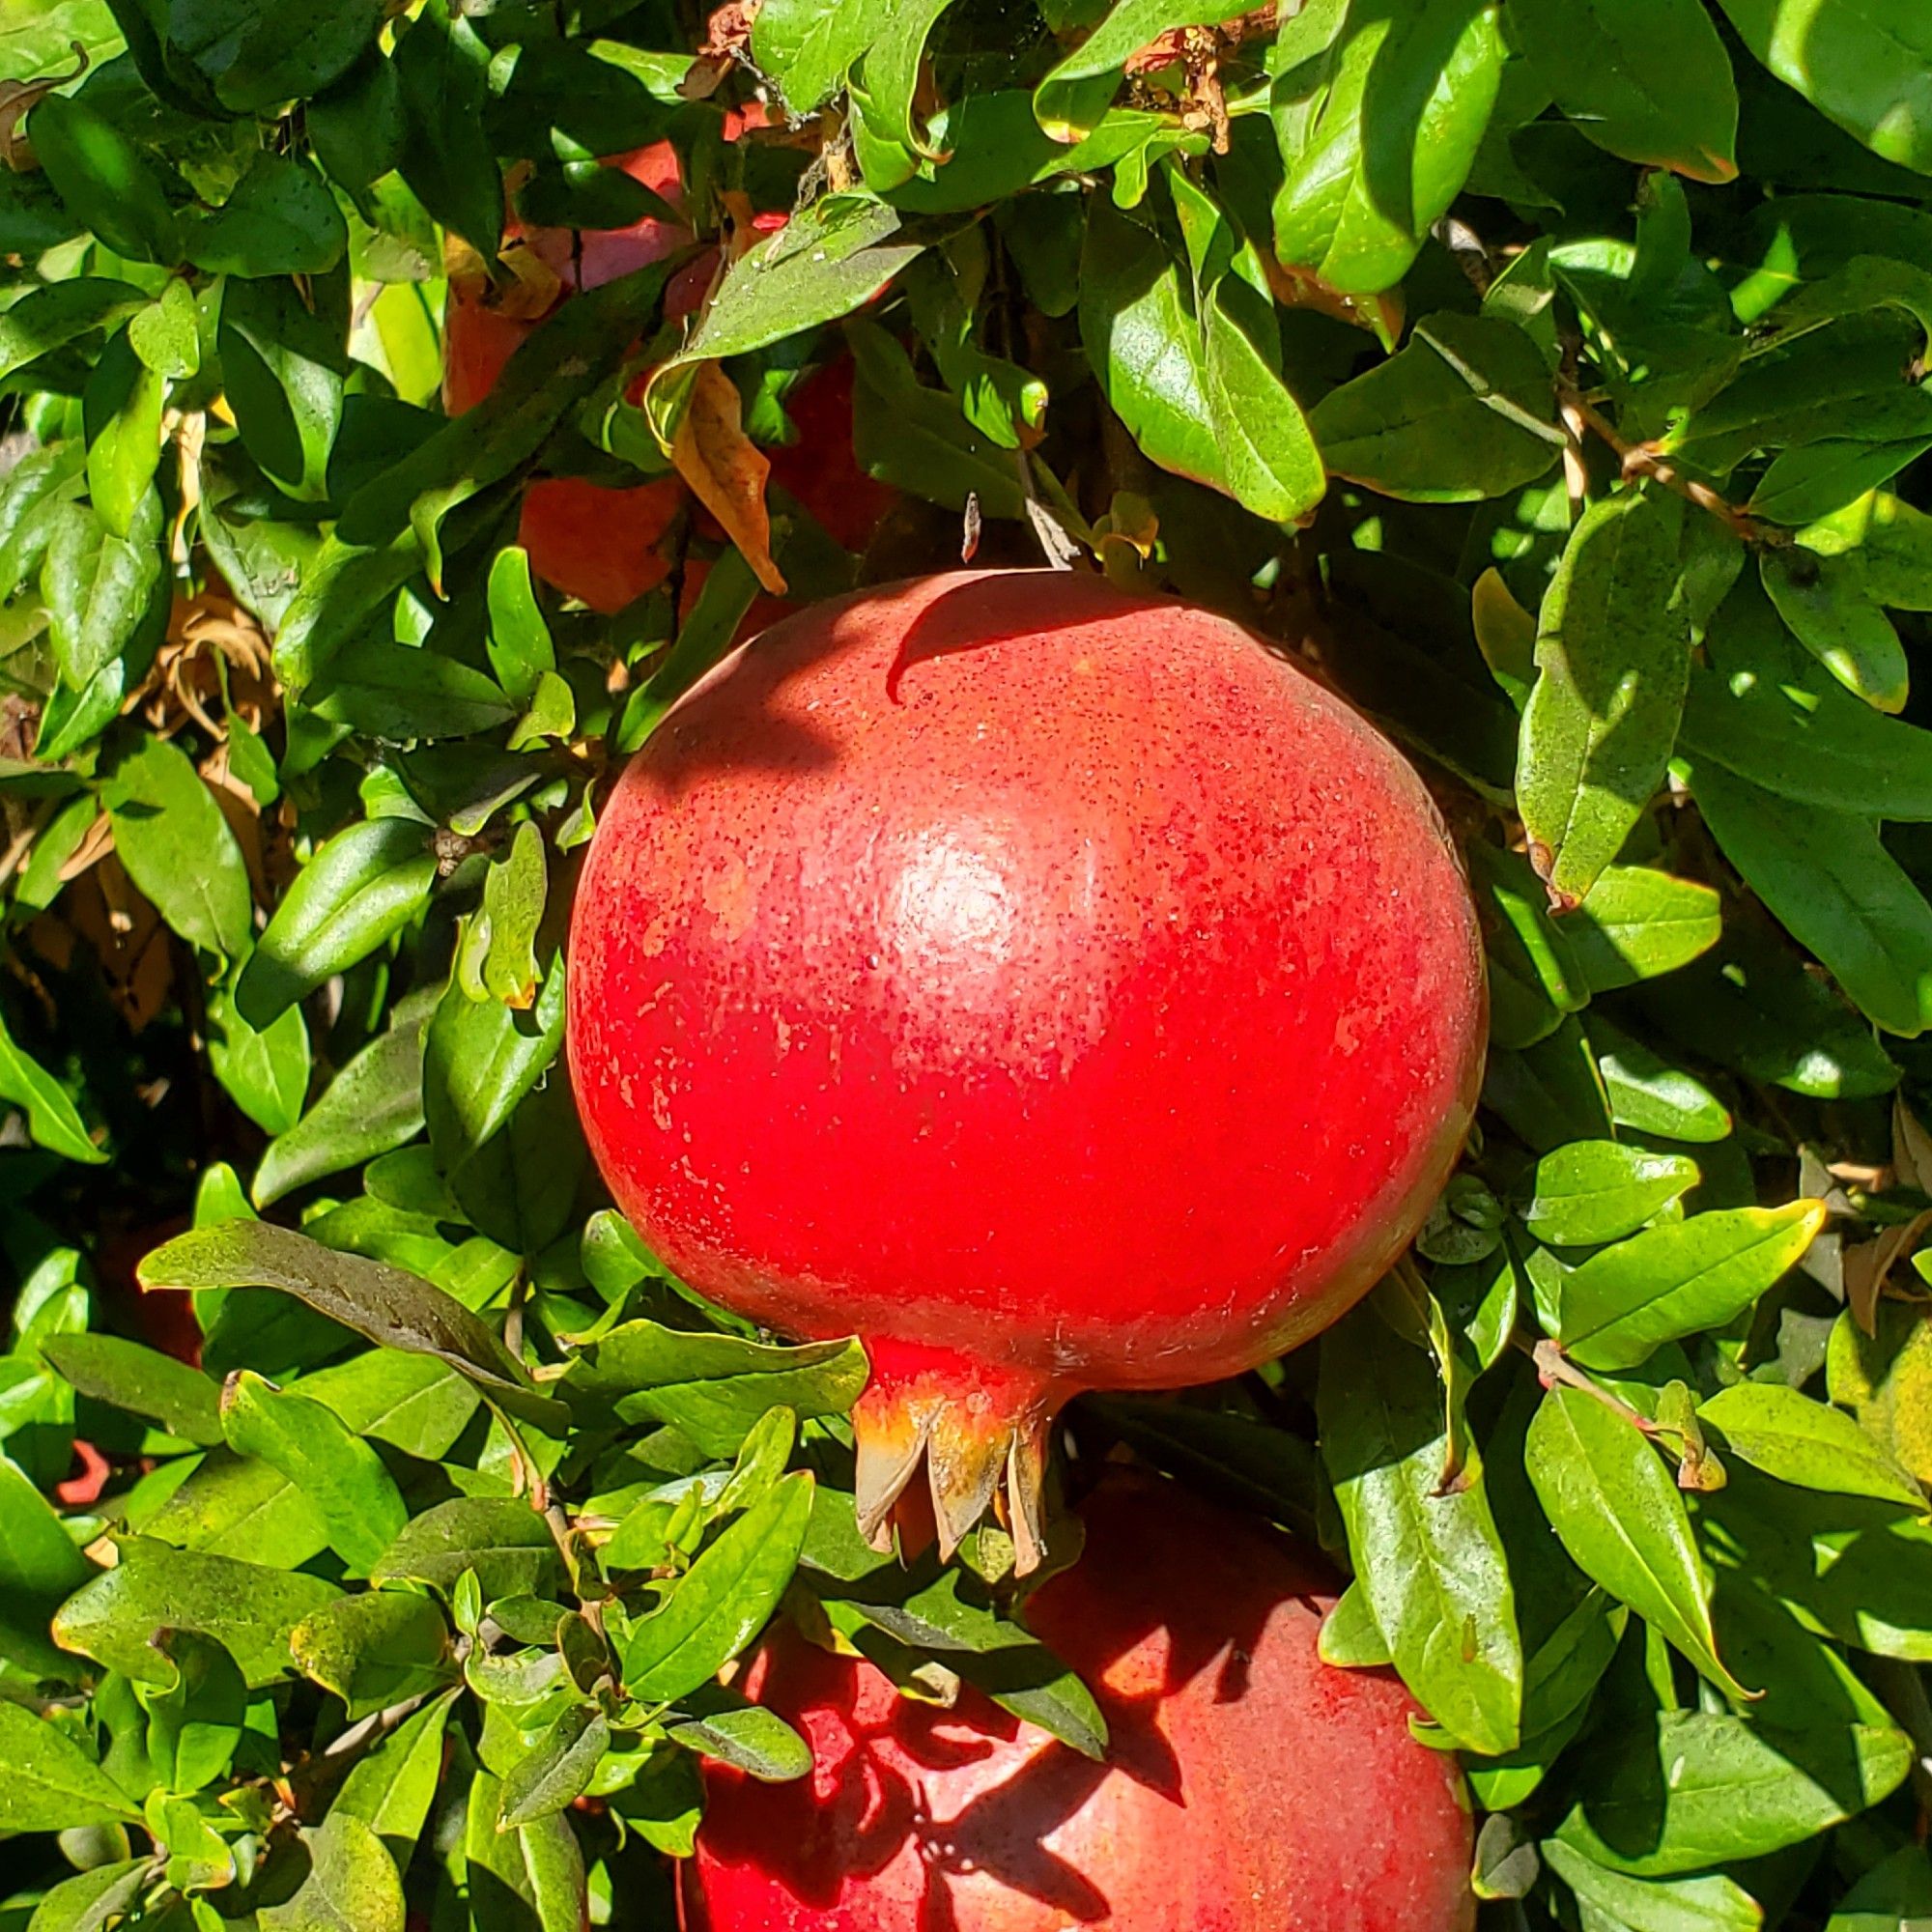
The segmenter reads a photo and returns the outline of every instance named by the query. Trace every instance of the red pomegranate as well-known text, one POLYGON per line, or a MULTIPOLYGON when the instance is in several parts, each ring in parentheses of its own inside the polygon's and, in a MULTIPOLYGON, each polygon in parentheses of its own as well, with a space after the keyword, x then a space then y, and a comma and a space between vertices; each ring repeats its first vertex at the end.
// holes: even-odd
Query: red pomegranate
POLYGON ((862 1524, 885 1548, 894 1505, 923 1459, 946 1550, 1001 1491, 1024 1569, 1037 1559, 1047 1424, 1078 1389, 1170 1386, 1228 1377, 1311 1336, 1355 1301, 1408 1240, 1454 1162, 1474 1108, 1484 1037, 1485 979, 1472 905, 1447 837, 1415 772, 1362 719, 1231 621, 1069 572, 936 576, 824 603, 784 620, 725 661, 684 698, 629 766, 603 813, 576 900, 570 960, 570 1065, 592 1150, 620 1205, 671 1267, 705 1293, 759 1321, 805 1336, 864 1335, 873 1374, 856 1415, 862 1524))
POLYGON ((1110 1726, 1108 1763, 1098 1766, 967 1689, 950 1711, 901 1698, 879 1669, 777 1632, 752 1664, 744 1688, 801 1730, 814 1751, 810 1777, 775 1786, 707 1764, 708 1804, 695 1861, 681 1872, 687 1932, 1463 1932, 1474 1923, 1470 1824, 1455 1761, 1414 1742, 1406 1723, 1415 1707, 1389 1672, 1343 1672, 1320 1662, 1316 1640, 1335 1586, 1319 1563, 1251 1524, 1150 1478, 1110 1477, 1084 1507, 1088 1543, 1080 1561, 1029 1600, 1027 1622, 1093 1689, 1110 1726))
MULTIPOLYGON (((539 479, 526 493, 518 536, 540 578, 596 610, 610 614, 663 583, 672 565, 664 541, 693 498, 682 478, 668 474, 630 487, 611 487, 570 476, 539 479)), ((624 229, 580 232, 509 223, 505 240, 525 242, 559 290, 551 306, 532 316, 497 306, 481 276, 452 277, 445 318, 443 403, 450 415, 468 411, 492 390, 512 355, 574 290, 591 290, 671 255, 695 239, 684 223, 650 215, 624 229)), ((894 493, 860 469, 852 445, 852 365, 845 357, 808 376, 786 400, 799 440, 771 452, 774 478, 810 511, 838 542, 863 550, 894 499, 894 493)), ((648 187, 675 212, 683 209, 678 155, 668 140, 606 160, 648 187)), ((709 247, 676 273, 666 294, 665 314, 675 321, 696 312, 719 270, 718 251, 709 247)), ((757 111, 739 109, 727 116, 727 139, 761 122, 757 111)), ((782 213, 754 215, 753 226, 767 233, 784 225, 782 213)), ((761 599, 760 621, 789 608, 761 599)), ((696 512, 709 536, 723 538, 704 512, 696 512)))

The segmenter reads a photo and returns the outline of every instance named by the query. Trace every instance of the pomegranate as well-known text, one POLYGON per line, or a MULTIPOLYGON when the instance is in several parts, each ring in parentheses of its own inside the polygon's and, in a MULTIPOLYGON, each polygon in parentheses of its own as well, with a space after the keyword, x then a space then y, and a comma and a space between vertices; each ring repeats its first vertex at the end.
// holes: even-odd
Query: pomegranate
POLYGON ((1415 1708, 1391 1673, 1340 1671, 1320 1662, 1316 1640, 1335 1585, 1316 1559, 1162 1481, 1117 1474, 1087 1501, 1085 1554, 1030 1598, 1026 1621, 1093 1689, 1111 1730, 1106 1765, 1093 1763, 968 1689, 951 1710, 901 1698, 879 1669, 777 1631, 752 1663, 744 1688, 805 1733, 815 1758, 810 1777, 775 1786, 707 1764, 707 1816, 681 1879, 687 1932, 1462 1932, 1475 1920, 1468 1880, 1472 1834, 1456 1762, 1416 1743, 1406 1725, 1415 1708))
MULTIPOLYGON (((539 479, 526 493, 518 536, 538 577, 598 611, 611 614, 663 583, 672 565, 665 540, 688 507, 696 512, 708 537, 723 538, 680 477, 667 474, 631 487, 604 486, 575 476, 539 479)), ((541 304, 548 280, 558 291, 550 304, 529 315, 497 305, 481 275, 452 276, 445 319, 443 402, 452 416, 470 409, 492 390, 512 355, 572 291, 594 289, 677 252, 695 239, 685 224, 649 215, 623 229, 581 232, 509 224, 505 242, 525 244, 538 262, 535 296, 519 284, 519 305, 541 304)), ((786 400, 799 440, 771 452, 774 476, 847 549, 864 549, 894 499, 894 493, 860 469, 853 450, 852 370, 848 357, 808 375, 786 400)), ((608 159, 677 211, 683 206, 677 153, 668 140, 608 159)), ((675 322, 697 311, 719 270, 719 251, 708 247, 677 272, 666 292, 665 314, 675 322)), ((761 122, 757 111, 739 109, 727 116, 727 139, 761 122)), ((783 214, 754 215, 753 228, 767 233, 783 226, 783 214)), ((763 600, 760 618, 791 608, 763 600)))
POLYGON ((1484 971, 1471 901, 1446 834, 1416 774, 1366 722, 1239 627, 1204 610, 1134 595, 1079 573, 990 572, 908 582, 811 606, 737 651, 685 696, 621 777, 588 853, 571 932, 569 1061, 590 1145, 619 1204, 668 1264, 702 1292, 753 1320, 810 1338, 862 1333, 873 1371, 855 1416, 861 1524, 878 1547, 923 1526, 918 1504, 896 1505, 923 1461, 943 1550, 1000 1498, 1026 1570, 1039 1555, 1041 1477, 1050 1417, 1078 1389, 1179 1385, 1230 1376, 1310 1337, 1353 1303, 1409 1239, 1455 1160, 1474 1109, 1485 1032, 1484 971))

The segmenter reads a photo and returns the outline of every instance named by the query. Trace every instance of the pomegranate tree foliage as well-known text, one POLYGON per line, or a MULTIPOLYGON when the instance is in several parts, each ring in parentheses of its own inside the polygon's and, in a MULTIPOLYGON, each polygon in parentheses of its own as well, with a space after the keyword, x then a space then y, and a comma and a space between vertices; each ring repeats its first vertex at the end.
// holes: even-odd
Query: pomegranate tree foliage
POLYGON ((559 1065, 564 916, 604 775, 725 645, 757 587, 753 572, 687 518, 685 570, 611 620, 541 591, 512 539, 526 475, 662 473, 693 384, 633 375, 724 358, 753 440, 781 442, 798 373, 850 352, 860 459, 903 500, 863 560, 774 491, 772 554, 797 599, 956 558, 1065 563, 1204 599, 1308 656, 1418 758, 1465 849, 1490 945, 1495 1032, 1478 1141, 1408 1262, 1322 1341, 1226 1389, 1082 1405, 1070 1427, 1083 1457, 1130 1449, 1325 1543, 1354 1578, 1325 1634, 1339 1667, 1393 1663, 1464 1763, 1483 1824, 1475 1881, 1498 1925, 1874 1927, 1930 1915, 1932 1324, 1918 1247, 1931 1200, 1931 745, 1911 678, 1932 607, 1932 24, 1921 0, 1320 0, 1249 12, 1236 0, 773 0, 703 20, 664 1, 2 0, 0 739, 9 970, 0 983, 8 1350, 0 1365, 0 1922, 12 1927, 530 1928, 670 1924, 663 1855, 690 1847, 703 1754, 785 1779, 809 1767, 801 1739, 717 1680, 781 1603, 931 1696, 963 1678, 1091 1753, 1104 1747, 1094 1701, 1024 1631, 993 1530, 952 1571, 881 1562, 854 1537, 845 1411, 864 1382, 857 1344, 786 1347, 696 1304, 597 1195, 559 1065), (495 258, 506 185, 532 221, 610 227, 656 206, 594 157, 668 137, 700 235, 731 235, 753 205, 795 213, 733 263, 694 323, 660 326, 667 264, 566 305, 481 407, 452 425, 437 406, 446 246, 495 258), (723 109, 759 96, 771 125, 727 146, 723 109))

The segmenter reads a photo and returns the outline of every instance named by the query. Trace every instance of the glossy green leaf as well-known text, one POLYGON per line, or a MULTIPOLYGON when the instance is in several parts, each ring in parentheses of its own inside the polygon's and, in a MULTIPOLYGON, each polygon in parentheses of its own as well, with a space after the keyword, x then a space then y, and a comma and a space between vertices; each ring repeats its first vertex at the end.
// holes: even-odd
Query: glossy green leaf
POLYGON ((323 982, 372 952, 415 918, 438 875, 434 854, 427 849, 426 828, 407 818, 377 818, 351 825, 322 847, 284 895, 242 974, 235 996, 238 1009, 253 1026, 266 1028, 323 982))
POLYGON ((1699 1555, 1682 1496, 1656 1451, 1636 1429, 1582 1389, 1559 1385, 1548 1389, 1530 1426, 1525 1455, 1527 1470, 1539 1501, 1568 1554, 1587 1576, 1644 1618, 1719 1689, 1736 1697, 1748 1694, 1719 1659, 1712 1621, 1709 1575, 1699 1555))
POLYGON ((88 1579, 89 1567, 54 1510, 19 1466, 0 1454, 0 1657, 43 1678, 59 1674, 66 1661, 48 1637, 48 1624, 62 1601, 88 1579))
POLYGON ((1803 1488, 1898 1502, 1915 1511, 1925 1507, 1925 1493, 1852 1417, 1795 1389, 1771 1383, 1743 1382, 1721 1390, 1699 1406, 1699 1416, 1719 1431, 1730 1450, 1768 1474, 1803 1488))
POLYGON ((753 21, 752 55, 761 71, 777 82, 791 115, 809 114, 843 88, 848 72, 867 51, 888 14, 869 0, 773 0, 759 8, 753 21))
POLYGON ((156 546, 162 521, 159 494, 151 490, 140 501, 125 537, 115 535, 88 505, 62 503, 51 522, 40 582, 49 616, 49 639, 65 685, 76 693, 89 693, 122 661, 123 668, 116 694, 128 686, 125 666, 156 601, 163 573, 156 546))
POLYGON ((1558 1827, 1558 1838, 1600 1865, 1634 1875, 1666 1877, 1761 1856, 1805 1839, 1878 1801, 1904 1776, 1911 1747, 1895 1729, 1861 1726, 1846 1734, 1828 1727, 1809 1734, 1760 1728, 1738 1717, 1672 1711, 1660 1715, 1650 1735, 1634 1728, 1614 1741, 1615 1758, 1597 1784, 1603 1795, 1580 1804, 1558 1827))
POLYGON ((1575 125, 1600 147, 1634 162, 1671 168, 1701 182, 1723 183, 1734 179, 1738 99, 1728 55, 1701 0, 1586 0, 1570 7, 1557 0, 1510 0, 1509 15, 1529 64, 1575 125))
POLYGON ((1329 469, 1387 496, 1414 502, 1453 502, 1500 496, 1532 481, 1556 463, 1563 434, 1554 424, 1550 375, 1526 333, 1506 322, 1441 312, 1420 321, 1399 354, 1326 395, 1310 414, 1311 426, 1329 469))
POLYGON ((1536 653, 1538 676, 1523 715, 1517 791, 1537 869, 1563 902, 1580 901, 1619 851, 1645 805, 1663 781, 1687 689, 1690 642, 1690 613, 1679 592, 1684 511, 1676 500, 1633 491, 1592 504, 1574 531, 1542 609, 1536 653))
POLYGON ((1756 1901, 1731 1878, 1718 1874, 1668 1881, 1637 1879, 1598 1864, 1561 1838, 1546 1841, 1541 1853, 1552 1871, 1570 1887, 1590 1923, 1606 1923, 1629 1928, 1629 1932, 1756 1932, 1763 1914, 1756 1901))
POLYGON ((141 289, 124 281, 95 277, 83 277, 29 290, 0 316, 0 378, 10 377, 38 359, 99 329, 111 328, 143 309, 147 298, 141 289))
POLYGON ((149 1858, 101 1864, 59 1880, 44 1892, 27 1924, 27 1932, 99 1932, 100 1927, 128 1915, 150 1885, 153 1865, 149 1858))
POLYGON ((301 1235, 263 1222, 234 1221, 180 1236, 143 1259, 138 1275, 143 1286, 207 1289, 270 1288, 290 1295, 380 1345, 436 1357, 464 1374, 500 1406, 543 1422, 559 1416, 558 1405, 531 1391, 527 1375, 489 1326, 441 1289, 405 1270, 332 1250, 301 1235))
POLYGON ((1607 866, 1564 923, 1565 937, 1591 992, 1600 993, 1646 980, 1684 966, 1716 944, 1722 928, 1719 895, 1711 887, 1649 867, 1607 866))
POLYGON ((1854 5, 1822 9, 1789 0, 1719 0, 1727 16, 1752 53, 1775 74, 1876 153, 1922 174, 1932 174, 1932 24, 1912 0, 1860 0, 1854 5))
POLYGON ((197 1444, 212 1445, 223 1440, 215 1383, 196 1368, 140 1344, 106 1334, 85 1333, 50 1337, 41 1345, 43 1356, 79 1393, 156 1421, 171 1435, 197 1444))
POLYGON ((500 1829, 511 1830, 564 1810, 583 1792, 611 1742, 611 1729, 602 1716, 582 1706, 573 1706, 555 1720, 531 1750, 505 1776, 500 1796, 500 1829))
POLYGON ((28 130, 37 158, 68 208, 115 253, 170 268, 182 260, 181 226, 160 169, 125 131, 98 109, 79 99, 56 93, 40 99, 28 117, 28 130))
POLYGON ((1534 1171, 1533 1190, 1522 1210, 1525 1225, 1537 1239, 1557 1246, 1592 1246, 1629 1236, 1699 1181, 1696 1162, 1685 1155, 1653 1152, 1608 1141, 1580 1141, 1544 1156, 1534 1171))
POLYGON ((404 112, 403 177, 437 220, 463 237, 487 262, 496 256, 503 222, 502 177, 485 127, 490 49, 468 19, 433 10, 415 19, 399 38, 394 63, 404 112))
POLYGON ((1287 173, 1273 210, 1276 252, 1284 264, 1308 269, 1340 292, 1370 295, 1391 287, 1406 272, 1432 224, 1445 213, 1467 178, 1496 96, 1504 56, 1496 8, 1483 0, 1423 0, 1412 8, 1348 6, 1336 39, 1322 43, 1345 11, 1333 5, 1305 10, 1306 28, 1293 20, 1276 47, 1273 117, 1287 173))
POLYGON ((287 156, 263 154, 221 206, 187 232, 186 249, 195 266, 211 272, 252 277, 323 274, 335 267, 348 247, 344 218, 321 177, 310 166, 287 156))
POLYGON ((136 1514, 130 1525, 145 1537, 182 1550, 290 1570, 312 1561, 329 1546, 327 1528, 318 1511, 284 1474, 266 1463, 235 1456, 224 1449, 201 1459, 154 1509, 136 1514))
POLYGON ((169 39, 209 78, 220 102, 239 113, 259 113, 321 91, 347 71, 376 35, 382 14, 368 0, 285 0, 270 14, 234 0, 171 0, 168 17, 169 39))
POLYGON ((104 1151, 94 1144, 71 1099, 58 1082, 22 1050, 7 1029, 4 1015, 0 1015, 0 1098, 21 1109, 26 1115, 29 1132, 36 1143, 65 1158, 96 1165, 108 1159, 104 1151))
POLYGON ((804 1471, 785 1479, 732 1522, 699 1556, 660 1606, 633 1624, 621 1647, 623 1684, 633 1696, 651 1702, 674 1700, 707 1682, 755 1636, 776 1607, 794 1572, 812 1509, 812 1478, 804 1471))
POLYGON ((0 1701, 0 1752, 4 1752, 9 1775, 0 1788, 0 1830, 12 1832, 57 1832, 135 1817, 138 1811, 67 1730, 14 1703, 0 1701))
POLYGON ((409 1517, 396 1484, 377 1453, 344 1425, 332 1410, 301 1394, 279 1390, 249 1371, 230 1377, 221 1393, 220 1421, 230 1447, 240 1455, 253 1457, 277 1469, 300 1490, 327 1525, 330 1545, 355 1574, 366 1572, 401 1531, 409 1517))
POLYGON ((562 1577, 561 1560, 549 1523, 524 1500, 483 1496, 455 1498, 413 1517, 372 1570, 372 1581, 411 1580, 449 1591, 466 1570, 475 1570, 487 1598, 548 1594, 562 1577))
POLYGON ((112 536, 126 539, 133 535, 161 457, 165 382, 140 360, 126 333, 109 343, 83 393, 83 422, 87 444, 86 471, 92 507, 112 536))
POLYGON ((1652 1228, 1591 1258, 1564 1280, 1558 1339, 1568 1353, 1587 1367, 1609 1371, 1637 1367, 1666 1342, 1734 1321, 1801 1259, 1824 1223, 1826 1209, 1819 1202, 1801 1200, 1780 1208, 1718 1210, 1652 1228))
POLYGON ((476 1932, 577 1932, 589 1915, 582 1852, 568 1820, 557 1812, 507 1830, 502 1827, 502 1787, 495 1776, 479 1773, 470 1785, 464 1847, 470 1880, 471 1922, 476 1932))
POLYGON ((1882 611, 1856 554, 1819 556, 1807 550, 1767 551, 1759 559, 1763 586, 1794 636, 1851 692, 1884 713, 1902 710, 1908 695, 1909 671, 1904 646, 1890 619, 1882 611))
POLYGON ((327 469, 342 419, 349 362, 343 343, 347 322, 347 278, 340 273, 314 283, 306 303, 293 281, 284 278, 232 279, 223 284, 217 342, 227 398, 244 447, 277 483, 304 501, 321 501, 327 494, 327 469))
POLYGON ((400 1871, 407 1871, 412 1852, 431 1812, 442 1767, 444 1734, 454 1692, 427 1703, 355 1763, 340 1787, 332 1808, 339 1814, 358 1819, 379 1833, 400 1871))
MULTIPOLYGON (((431 1599, 407 1591, 375 1590, 343 1597, 304 1618, 290 1634, 290 1648, 298 1669, 342 1700, 352 1720, 440 1689, 452 1676, 450 1634, 441 1611, 431 1599)), ((379 1815, 365 1821, 379 1829, 387 1821, 378 1807, 379 1815)))
POLYGON ((1438 1494, 1446 1452, 1441 1395, 1427 1356, 1396 1341, 1366 1310, 1330 1331, 1323 1343, 1320 1406, 1322 1454, 1335 1486, 1359 1582, 1404 1679, 1436 1721, 1473 1749, 1508 1751, 1519 1740, 1523 1661, 1510 1582, 1479 1463, 1471 1462, 1460 1486, 1438 1494))
POLYGON ((299 1007, 289 1007, 264 1030, 256 1030, 239 1011, 225 989, 209 1000, 209 1060, 212 1070, 242 1111, 271 1136, 289 1132, 299 1122, 312 1072, 313 1063, 307 1026, 299 1007))
POLYGON ((491 664, 500 686, 513 700, 526 701, 533 695, 543 674, 556 669, 555 648, 535 596, 527 552, 513 545, 499 552, 492 564, 488 582, 489 651, 491 664))
POLYGON ((405 1911, 400 1875, 383 1840, 369 1825, 346 1812, 334 1811, 305 1839, 311 1865, 300 1887, 285 1903, 262 1906, 257 1916, 263 1932, 343 1932, 350 1926, 360 1932, 404 1932, 405 1911))
POLYGON ((1707 825, 1720 849, 1792 933, 1818 956, 1862 1011, 1886 1031, 1914 1037, 1932 1023, 1932 904, 1882 841, 1878 827, 1868 819, 1789 802, 1702 761, 1692 769, 1692 786, 1707 825))
POLYGON ((246 951, 252 939, 252 903, 248 878, 239 845, 212 793, 185 753, 172 742, 151 737, 115 764, 105 793, 118 856, 132 879, 179 935, 195 945, 235 958, 246 951))
POLYGON ((137 1687, 137 1694, 147 1714, 146 1754, 163 1790, 186 1795, 205 1789, 227 1774, 241 1743, 246 1717, 247 1691, 237 1664, 220 1645, 191 1632, 157 1633, 156 1644, 175 1669, 175 1681, 170 1685, 137 1687))
POLYGON ((193 1631, 221 1644, 233 1657, 250 1687, 265 1686, 294 1669, 287 1639, 296 1624, 340 1595, 334 1586, 315 1577, 204 1552, 178 1550, 138 1536, 119 1542, 117 1565, 96 1577, 60 1609, 52 1629, 60 1645, 143 1682, 168 1682, 169 1669, 151 1648, 152 1633, 162 1628, 193 1631))
POLYGON ((625 1422, 651 1419, 674 1425, 709 1453, 734 1456, 749 1432, 772 1406, 783 1405, 804 1420, 844 1414, 863 1392, 867 1371, 866 1354, 857 1341, 812 1343, 795 1347, 761 1344, 715 1332, 674 1329, 641 1319, 624 1323, 577 1349, 566 1389, 610 1405, 625 1422))
POLYGON ((687 1748, 717 1760, 763 1782, 786 1782, 810 1775, 813 1754, 806 1740, 777 1714, 753 1703, 721 1706, 700 1716, 670 1723, 667 1734, 687 1748))

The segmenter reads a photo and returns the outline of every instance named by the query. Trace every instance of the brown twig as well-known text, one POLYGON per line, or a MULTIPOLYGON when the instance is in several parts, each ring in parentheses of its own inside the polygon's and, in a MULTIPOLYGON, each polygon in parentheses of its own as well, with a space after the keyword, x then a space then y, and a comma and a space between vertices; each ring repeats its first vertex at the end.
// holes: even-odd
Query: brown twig
POLYGON ((1710 486, 1681 472, 1652 442, 1632 443, 1577 390, 1567 382, 1559 385, 1559 408, 1573 443, 1579 443, 1584 428, 1599 438, 1618 456, 1626 481, 1644 477, 1677 494, 1725 524, 1742 541, 1758 546, 1778 541, 1780 534, 1763 526, 1710 486))

